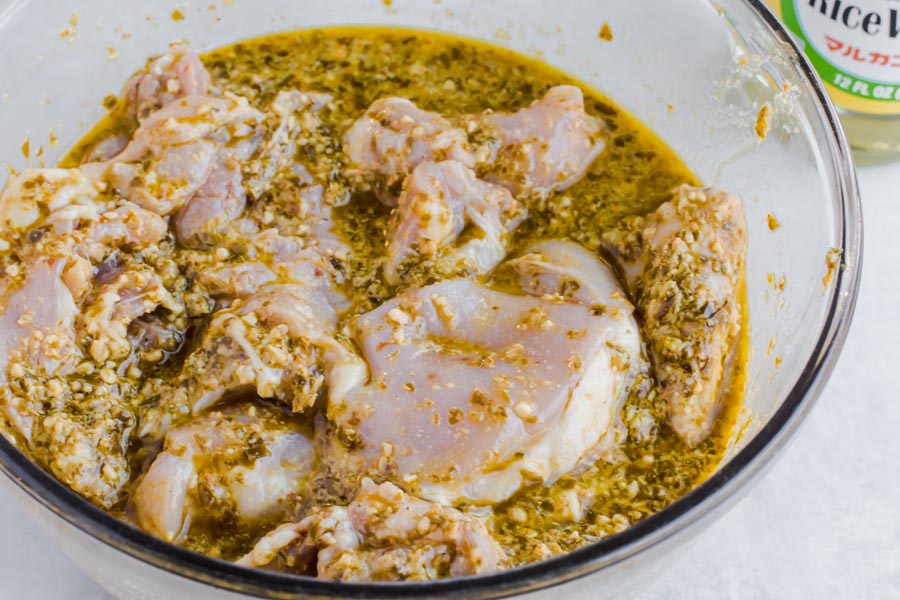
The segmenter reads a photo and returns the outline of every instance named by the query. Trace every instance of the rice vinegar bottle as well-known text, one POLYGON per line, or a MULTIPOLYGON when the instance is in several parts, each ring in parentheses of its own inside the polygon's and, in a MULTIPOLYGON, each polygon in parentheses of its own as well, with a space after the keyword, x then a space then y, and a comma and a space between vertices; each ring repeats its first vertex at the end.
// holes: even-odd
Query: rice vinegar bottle
POLYGON ((846 133, 859 164, 871 164, 900 160, 900 0, 767 0, 768 4, 798 41, 819 74, 838 109, 846 133))

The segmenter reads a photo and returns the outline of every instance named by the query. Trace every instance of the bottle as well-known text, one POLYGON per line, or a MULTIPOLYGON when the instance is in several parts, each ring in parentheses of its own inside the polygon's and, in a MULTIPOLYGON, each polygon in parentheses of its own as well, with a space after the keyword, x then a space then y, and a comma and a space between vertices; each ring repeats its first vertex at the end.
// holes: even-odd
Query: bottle
POLYGON ((872 164, 900 160, 900 0, 767 0, 768 4, 803 48, 823 81, 837 108, 858 164, 872 164))

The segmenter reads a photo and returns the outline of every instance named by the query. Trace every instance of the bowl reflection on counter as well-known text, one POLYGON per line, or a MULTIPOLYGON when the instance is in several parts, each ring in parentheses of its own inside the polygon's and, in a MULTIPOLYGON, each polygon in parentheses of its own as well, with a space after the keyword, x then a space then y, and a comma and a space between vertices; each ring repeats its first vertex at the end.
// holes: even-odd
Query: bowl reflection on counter
POLYGON ((477 598, 529 593, 565 583, 564 594, 627 597, 651 582, 679 549, 730 507, 783 449, 825 384, 847 333, 856 297, 862 248, 859 197, 849 151, 834 112, 812 70, 768 11, 756 0, 690 1, 570 0, 551 11, 541 0, 346 1, 276 0, 185 4, 166 0, 150 5, 112 0, 84 0, 74 4, 58 0, 14 0, 0 12, 0 48, 6 58, 0 66, 4 97, 0 105, 0 157, 21 157, 22 140, 44 147, 43 161, 51 165, 103 115, 102 97, 118 90, 129 75, 174 39, 188 39, 198 51, 274 31, 342 24, 378 24, 436 29, 491 41, 543 59, 602 91, 651 127, 703 180, 744 196, 749 232, 747 276, 751 346, 744 411, 724 464, 705 483, 669 507, 621 533, 566 555, 495 574, 427 583, 345 584, 242 568, 167 544, 127 525, 86 502, 28 460, 5 439, 0 440, 0 467, 9 478, 7 482, 53 539, 93 579, 118 598, 376 597, 456 595, 477 598), (762 105, 770 105, 772 126, 766 139, 760 141, 753 128, 762 105), (833 247, 841 250, 841 264, 825 286, 826 257, 833 247), (776 290, 767 282, 769 274, 785 275, 785 290, 776 290), (773 232, 767 226, 767 215, 775 215, 782 226, 773 232), (613 40, 603 40, 598 33, 607 22, 613 40), (172 19, 176 7, 185 18, 172 19))

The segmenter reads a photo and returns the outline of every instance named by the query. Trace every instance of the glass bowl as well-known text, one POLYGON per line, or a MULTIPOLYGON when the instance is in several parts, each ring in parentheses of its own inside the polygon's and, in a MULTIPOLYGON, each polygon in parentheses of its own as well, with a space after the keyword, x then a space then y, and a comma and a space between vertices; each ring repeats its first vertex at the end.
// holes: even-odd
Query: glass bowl
POLYGON ((706 182, 740 193, 745 200, 749 234, 747 277, 751 347, 744 407, 724 463, 703 484, 664 510, 620 533, 567 555, 496 574, 425 583, 345 584, 245 569, 167 544, 119 521, 85 501, 38 468, 5 439, 0 439, 0 467, 41 525, 94 580, 118 598, 173 598, 420 597, 442 595, 481 598, 530 593, 565 585, 565 595, 626 597, 651 582, 677 550, 729 508, 785 447, 827 380, 849 328, 860 274, 861 230, 859 198, 851 157, 835 113, 810 66, 766 8, 756 0, 687 1, 575 0, 552 4, 539 0, 343 0, 328 2, 308 0, 206 0, 199 2, 96 0, 17 0, 0 5, 0 156, 17 169, 27 165, 21 146, 29 138, 32 163, 54 164, 103 114, 102 98, 119 90, 128 76, 175 39, 188 39, 198 51, 270 32, 340 24, 372 24, 441 30, 494 42, 541 58, 605 93, 651 127, 706 182), (756 134, 757 115, 768 104, 770 126, 764 140, 756 134), (612 28, 613 41, 603 41, 598 34, 603 22, 612 28), (781 224, 773 231, 768 224, 770 214, 781 224))

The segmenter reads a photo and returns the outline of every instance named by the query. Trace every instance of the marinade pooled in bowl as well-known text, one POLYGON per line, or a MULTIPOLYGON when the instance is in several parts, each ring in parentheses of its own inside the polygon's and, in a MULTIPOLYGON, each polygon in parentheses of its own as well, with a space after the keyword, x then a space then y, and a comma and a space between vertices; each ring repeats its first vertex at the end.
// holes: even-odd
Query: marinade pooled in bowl
POLYGON ((743 392, 747 332, 743 298, 744 224, 740 198, 706 188, 653 133, 599 93, 542 63, 488 44, 432 32, 335 27, 282 34, 237 43, 196 57, 180 43, 128 82, 121 98, 107 98, 110 114, 54 169, 30 169, 12 179, 0 202, 4 233, 1 327, 16 331, 0 349, 8 384, 2 402, 6 433, 47 470, 91 501, 167 541, 242 564, 338 579, 422 579, 491 571, 563 553, 623 530, 681 497, 711 473, 722 458, 743 392), (58 301, 40 300, 48 289, 58 301))

